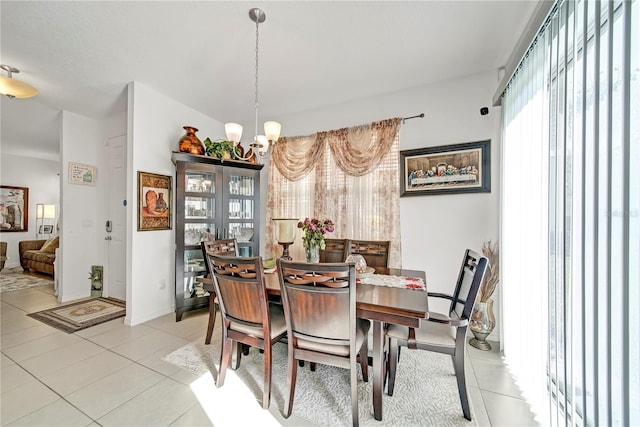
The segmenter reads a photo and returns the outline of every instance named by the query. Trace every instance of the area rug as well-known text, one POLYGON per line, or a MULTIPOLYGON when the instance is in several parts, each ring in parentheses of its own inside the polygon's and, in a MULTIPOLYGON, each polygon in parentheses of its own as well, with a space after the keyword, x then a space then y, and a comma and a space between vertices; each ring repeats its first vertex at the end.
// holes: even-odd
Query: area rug
POLYGON ((0 273, 0 293, 15 291, 25 289, 42 286, 49 286, 53 285, 53 279, 48 279, 29 274, 24 273, 23 268, 20 266, 8 269, 3 269, 0 273))
MULTIPOLYGON (((372 397, 372 376, 367 383, 362 381, 361 372, 358 366, 358 386, 359 420, 362 426, 476 426, 475 421, 466 421, 463 416, 458 394, 456 381, 450 356, 403 348, 398 368, 394 396, 383 395, 383 421, 377 421, 373 418, 372 397)), ((351 426, 351 399, 348 370, 319 364, 313 373, 307 363, 304 368, 299 368, 292 414, 320 426, 351 426)), ((216 379, 220 353, 220 334, 219 329, 211 345, 204 345, 204 338, 190 343, 164 357, 163 360, 197 375, 212 375, 216 379)), ((240 367, 236 370, 228 370, 225 385, 229 382, 229 375, 237 375, 259 402, 262 398, 263 372, 263 355, 256 349, 252 348, 248 356, 242 356, 240 367)), ((272 388, 271 406, 284 410, 287 376, 287 345, 278 342, 273 349, 272 388)), ((215 399, 215 386, 211 380, 208 391, 203 394, 215 399)), ((224 390, 224 385, 218 390, 234 394, 233 383, 224 390)), ((472 420, 476 416, 472 408, 472 420)))
POLYGON ((60 306, 34 313, 28 314, 28 316, 68 333, 72 333, 101 323, 125 316, 125 302, 110 298, 101 298, 93 298, 60 306))

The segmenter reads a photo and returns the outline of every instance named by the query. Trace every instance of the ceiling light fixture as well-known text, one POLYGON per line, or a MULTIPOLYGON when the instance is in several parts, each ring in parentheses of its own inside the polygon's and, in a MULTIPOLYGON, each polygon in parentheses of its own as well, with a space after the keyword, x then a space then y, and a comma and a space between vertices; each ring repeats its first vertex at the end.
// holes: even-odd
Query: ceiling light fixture
POLYGON ((0 68, 4 70, 8 73, 8 77, 0 76, 0 93, 12 99, 15 98, 29 98, 38 94, 38 90, 32 86, 16 79, 12 78, 12 73, 20 73, 19 69, 8 65, 2 64, 0 68))
MULTIPOLYGON (((254 106, 255 112, 255 131, 253 143, 249 145, 257 152, 260 159, 264 159, 272 146, 276 143, 279 137, 281 129, 280 123, 273 121, 268 121, 264 123, 264 127, 265 135, 258 135, 258 118, 259 104, 258 100, 259 54, 259 24, 266 20, 266 14, 259 8, 252 8, 249 12, 249 17, 256 25, 255 69, 255 102, 254 106)), ((243 128, 240 124, 234 123, 225 123, 225 131, 228 140, 232 141, 236 147, 240 142, 243 128)))

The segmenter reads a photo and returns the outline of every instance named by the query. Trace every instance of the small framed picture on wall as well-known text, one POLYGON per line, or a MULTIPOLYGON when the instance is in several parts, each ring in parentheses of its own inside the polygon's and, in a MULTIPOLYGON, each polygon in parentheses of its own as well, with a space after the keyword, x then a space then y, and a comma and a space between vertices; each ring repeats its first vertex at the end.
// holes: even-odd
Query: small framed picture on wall
POLYGON ((172 207, 172 177, 163 175, 138 171, 138 231, 170 230, 172 226, 171 217, 172 207))

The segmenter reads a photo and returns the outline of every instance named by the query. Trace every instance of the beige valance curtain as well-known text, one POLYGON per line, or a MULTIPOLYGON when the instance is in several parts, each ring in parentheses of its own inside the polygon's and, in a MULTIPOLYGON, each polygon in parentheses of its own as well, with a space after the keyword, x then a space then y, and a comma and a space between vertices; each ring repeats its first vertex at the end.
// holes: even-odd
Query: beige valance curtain
MULTIPOLYGON (((399 182, 399 129, 402 118, 394 118, 356 127, 320 132, 309 136, 281 138, 271 154, 269 173, 269 194, 267 204, 266 257, 278 257, 283 249, 277 245, 271 218, 283 217, 304 219, 305 217, 330 218, 335 224, 336 231, 326 237, 391 241, 390 265, 400 267, 399 182)), ((305 259, 299 231, 295 244, 289 248, 295 260, 305 259)))
POLYGON ((291 181, 297 181, 312 170, 317 163, 322 160, 325 153, 325 145, 329 146, 337 166, 347 174, 353 176, 361 176, 369 173, 379 165, 383 158, 389 151, 398 133, 402 118, 394 118, 356 127, 320 132, 312 136, 292 137, 282 137, 274 147, 272 157, 272 165, 276 166, 282 175, 291 181))

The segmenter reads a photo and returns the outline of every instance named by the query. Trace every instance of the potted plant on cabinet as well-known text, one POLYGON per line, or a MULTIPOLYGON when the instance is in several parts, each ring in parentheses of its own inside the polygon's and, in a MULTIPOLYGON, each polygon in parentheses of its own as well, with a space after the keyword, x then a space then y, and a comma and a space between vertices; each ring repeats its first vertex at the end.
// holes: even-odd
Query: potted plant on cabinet
POLYGON ((233 142, 224 140, 212 141, 207 137, 204 142, 206 155, 216 157, 222 161, 231 159, 233 151, 233 142))

